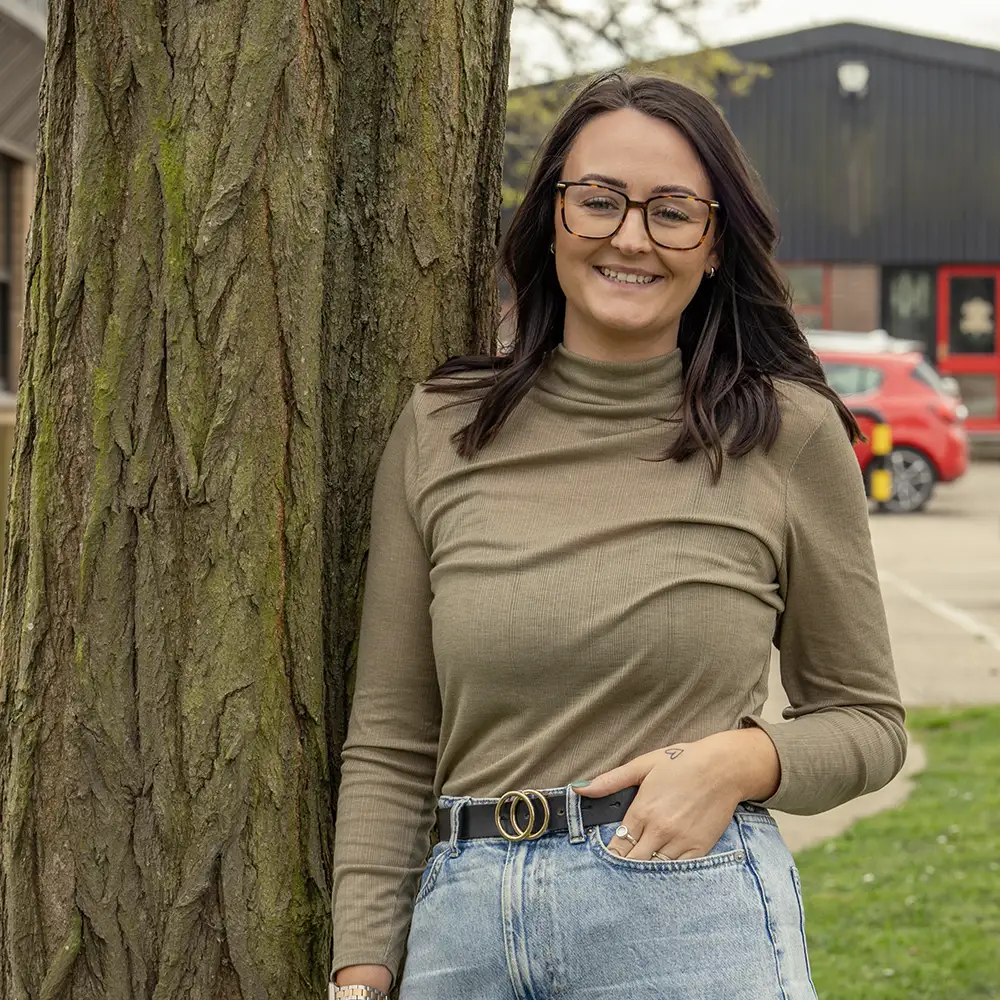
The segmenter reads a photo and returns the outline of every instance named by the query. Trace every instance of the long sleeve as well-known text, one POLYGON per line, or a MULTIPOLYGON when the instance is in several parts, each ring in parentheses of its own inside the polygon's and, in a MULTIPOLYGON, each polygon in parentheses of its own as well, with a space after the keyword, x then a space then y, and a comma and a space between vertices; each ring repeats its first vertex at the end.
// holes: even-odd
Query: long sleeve
POLYGON ((779 588, 785 602, 774 644, 780 649, 782 681, 790 703, 782 723, 770 724, 755 716, 744 719, 767 732, 778 752, 782 774, 777 792, 764 805, 792 813, 813 814, 885 785, 900 769, 905 759, 906 734, 869 529, 867 503, 856 459, 836 411, 831 407, 803 446, 790 472, 787 488, 785 559, 779 573, 779 588))
POLYGON ((418 878, 426 856, 436 801, 433 788, 441 711, 431 638, 429 561, 407 499, 418 471, 418 446, 412 399, 392 432, 378 469, 373 500, 370 551, 364 596, 354 702, 345 746, 338 806, 333 887, 334 971, 352 964, 382 964, 396 976, 405 943, 418 878))

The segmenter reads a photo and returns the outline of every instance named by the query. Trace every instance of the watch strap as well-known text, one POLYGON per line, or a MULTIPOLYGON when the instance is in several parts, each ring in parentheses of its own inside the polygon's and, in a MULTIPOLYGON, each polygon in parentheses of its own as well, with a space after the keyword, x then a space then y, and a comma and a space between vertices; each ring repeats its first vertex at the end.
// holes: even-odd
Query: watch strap
POLYGON ((389 1000, 388 994, 374 987, 363 985, 338 985, 331 983, 329 989, 329 1000, 389 1000))

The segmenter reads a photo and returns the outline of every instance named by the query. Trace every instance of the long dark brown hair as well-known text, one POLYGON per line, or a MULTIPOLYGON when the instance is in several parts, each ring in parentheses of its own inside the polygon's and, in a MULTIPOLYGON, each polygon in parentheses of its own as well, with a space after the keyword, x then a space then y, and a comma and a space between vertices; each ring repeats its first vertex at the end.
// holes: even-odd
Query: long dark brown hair
POLYGON ((470 458, 490 442, 532 385, 561 338, 566 305, 551 252, 556 188, 568 151, 583 127, 596 115, 630 107, 677 127, 696 150, 721 205, 714 235, 720 260, 717 277, 702 282, 681 318, 678 340, 683 362, 684 391, 679 430, 662 457, 682 461, 701 451, 707 454, 716 480, 721 473, 724 453, 736 459, 759 445, 768 450, 777 438, 781 421, 774 379, 798 382, 831 400, 852 442, 861 436, 856 420, 825 381, 823 371, 793 316, 789 293, 773 259, 778 235, 756 175, 737 139, 710 100, 684 85, 663 78, 614 72, 596 77, 579 92, 553 127, 538 157, 524 197, 502 242, 502 269, 515 297, 516 331, 511 352, 502 356, 469 356, 450 359, 430 376, 428 390, 445 393, 480 391, 475 417, 452 438, 460 455, 470 458), (480 378, 453 375, 482 372, 480 378))

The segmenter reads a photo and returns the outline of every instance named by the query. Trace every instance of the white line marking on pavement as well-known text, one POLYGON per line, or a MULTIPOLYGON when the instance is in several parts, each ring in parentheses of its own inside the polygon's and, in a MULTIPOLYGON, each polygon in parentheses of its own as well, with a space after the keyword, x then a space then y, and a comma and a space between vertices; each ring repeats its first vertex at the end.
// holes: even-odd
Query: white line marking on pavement
POLYGON ((907 581, 886 570, 879 570, 879 579, 892 585, 911 599, 933 613, 957 626, 988 645, 993 649, 1000 653, 1000 633, 980 622, 970 614, 946 602, 931 596, 907 581))

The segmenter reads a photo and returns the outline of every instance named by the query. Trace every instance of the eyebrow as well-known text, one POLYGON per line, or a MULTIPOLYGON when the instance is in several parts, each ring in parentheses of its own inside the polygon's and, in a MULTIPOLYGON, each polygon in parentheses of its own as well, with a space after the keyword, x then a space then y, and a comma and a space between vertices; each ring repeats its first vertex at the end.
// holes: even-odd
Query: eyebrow
MULTIPOLYGON (((580 181, 592 181, 612 187, 620 188, 627 191, 629 185, 621 179, 595 173, 589 173, 581 176, 580 181)), ((669 184, 665 185, 658 185, 651 190, 653 195, 668 193, 679 193, 689 195, 696 198, 703 197, 695 191, 685 186, 677 184, 669 184)))

